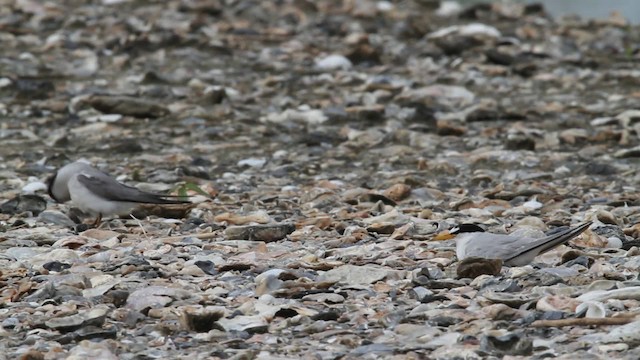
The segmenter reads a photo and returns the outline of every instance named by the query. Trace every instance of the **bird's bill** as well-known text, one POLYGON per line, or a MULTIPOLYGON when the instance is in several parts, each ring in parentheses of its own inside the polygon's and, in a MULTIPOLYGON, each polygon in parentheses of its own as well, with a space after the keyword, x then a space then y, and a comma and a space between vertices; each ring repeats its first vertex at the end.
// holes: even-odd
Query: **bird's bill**
POLYGON ((445 230, 441 232, 434 236, 433 240, 440 241, 448 240, 454 238, 455 236, 455 234, 451 234, 449 230, 445 230))

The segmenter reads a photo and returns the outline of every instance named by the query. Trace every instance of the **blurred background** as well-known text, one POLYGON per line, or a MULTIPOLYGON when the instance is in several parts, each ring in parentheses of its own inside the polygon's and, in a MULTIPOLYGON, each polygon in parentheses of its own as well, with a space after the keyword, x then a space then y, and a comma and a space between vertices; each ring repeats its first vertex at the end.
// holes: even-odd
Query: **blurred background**
MULTIPOLYGON (((522 0, 514 2, 531 3, 541 3, 550 14, 557 18, 562 16, 575 14, 585 18, 607 18, 613 11, 617 11, 630 22, 634 24, 640 23, 640 1, 636 0, 621 0, 613 1, 591 0, 522 0)), ((472 1, 475 2, 482 2, 480 1, 472 1)))

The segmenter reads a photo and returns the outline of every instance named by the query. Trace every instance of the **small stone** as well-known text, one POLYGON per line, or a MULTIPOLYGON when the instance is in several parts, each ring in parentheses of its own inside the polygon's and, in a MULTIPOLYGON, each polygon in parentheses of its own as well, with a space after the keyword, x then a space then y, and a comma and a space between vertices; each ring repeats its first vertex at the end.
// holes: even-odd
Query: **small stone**
POLYGON ((57 261, 54 261, 43 264, 43 268, 44 268, 49 271, 58 272, 60 272, 64 270, 68 269, 73 265, 66 263, 57 261))
POLYGON ((615 152, 613 156, 617 158, 631 158, 640 157, 640 146, 637 146, 632 148, 619 150, 615 152))
POLYGON ((224 318, 219 320, 218 323, 228 332, 233 331, 237 332, 241 331, 245 331, 251 334, 258 334, 267 332, 268 328, 268 324, 265 318, 261 316, 238 316, 231 318, 224 318))
POLYGON ((257 223, 264 224, 268 223, 272 220, 266 211, 262 210, 257 211, 249 213, 244 215, 240 214, 225 213, 217 215, 213 218, 215 222, 226 222, 230 224, 239 225, 250 223, 257 223))
POLYGON ((321 275, 318 279, 318 281, 327 282, 336 282, 348 284, 370 284, 383 279, 388 276, 394 277, 398 275, 397 271, 388 269, 370 266, 364 266, 344 265, 331 270, 321 275))
POLYGON ((100 326, 104 323, 106 316, 108 312, 106 308, 97 307, 75 315, 49 319, 45 323, 45 325, 50 328, 63 332, 68 332, 76 330, 82 327, 91 325, 100 326))
POLYGON ((395 184, 390 187, 384 191, 384 195, 394 201, 400 201, 406 198, 410 195, 411 191, 411 186, 404 184, 395 184))
POLYGON ((38 220, 46 223, 63 226, 68 227, 73 227, 75 224, 69 217, 61 212, 53 210, 43 210, 38 216, 38 220))
POLYGON ((271 269, 262 273, 255 278, 256 288, 256 295, 260 296, 266 294, 271 293, 279 289, 283 286, 284 282, 280 279, 280 275, 284 273, 286 270, 276 269, 271 269))
POLYGON ((181 322, 186 330, 198 332, 207 332, 213 329, 224 330, 221 326, 217 325, 217 321, 224 316, 224 309, 219 307, 213 307, 209 306, 202 308, 188 307, 183 309, 181 318, 181 322))
POLYGON ((342 70, 348 70, 353 66, 350 60, 344 56, 336 54, 334 54, 321 58, 315 59, 315 64, 317 68, 323 70, 328 71, 341 69, 342 70))
POLYGON ((336 304, 343 303, 345 300, 344 296, 334 293, 323 293, 321 294, 315 294, 307 295, 302 298, 303 301, 310 301, 314 302, 332 304, 336 304))
POLYGON ((26 185, 22 188, 22 193, 25 194, 33 194, 39 191, 47 191, 47 186, 45 183, 38 181, 34 182, 32 182, 26 185))
POLYGON ((239 161, 237 164, 239 167, 246 166, 256 168, 260 168, 264 166, 266 162, 266 158, 250 158, 248 159, 244 159, 239 161))
POLYGON ((522 150, 535 151, 536 145, 535 140, 530 137, 523 135, 508 135, 505 144, 505 149, 510 150, 522 150))
POLYGON ((112 238, 117 238, 122 236, 123 235, 119 233, 111 230, 91 229, 81 232, 80 235, 86 237, 102 241, 108 240, 112 238))
POLYGON ((415 299, 422 303, 431 302, 434 297, 434 292, 430 290, 420 286, 416 287, 414 287, 410 292, 410 296, 415 299))
POLYGON ((516 333, 504 334, 506 335, 496 336, 490 335, 484 336, 481 340, 481 349, 486 352, 498 356, 510 355, 515 356, 528 356, 532 354, 533 350, 532 341, 522 335, 516 333))
POLYGON ((115 355, 110 349, 106 341, 101 342, 97 342, 88 340, 81 340, 78 344, 71 348, 66 359, 69 360, 97 359, 106 360, 118 360, 118 356, 115 355))
POLYGON ((381 234, 393 234, 396 229, 394 224, 390 223, 374 223, 367 227, 367 231, 370 232, 381 234))
POLYGON ((213 275, 217 274, 217 269, 216 271, 215 264, 211 261, 204 261, 200 260, 193 263, 205 273, 209 275, 213 275))
POLYGON ((140 289, 133 292, 128 296, 126 306, 134 310, 141 311, 150 310, 148 309, 163 307, 176 300, 188 299, 192 294, 188 291, 181 289, 162 286, 151 286, 140 289))
POLYGON ((295 225, 287 223, 280 224, 233 226, 228 227, 225 231, 226 239, 237 240, 264 241, 269 242, 280 240, 284 238, 295 230, 295 225))
POLYGON ((46 201, 41 197, 37 195, 19 195, 5 202, 0 205, 0 213, 11 214, 20 214, 26 212, 30 212, 36 216, 42 212, 46 209, 46 201))
POLYGON ((125 96, 112 96, 94 95, 86 100, 88 104, 97 110, 107 114, 119 114, 142 118, 155 118, 167 115, 169 111, 164 105, 148 100, 125 96))
POLYGON ((503 263, 501 259, 491 259, 472 257, 468 257, 459 262, 456 271, 458 278, 469 278, 473 279, 481 275, 489 275, 496 276, 500 274, 503 263))

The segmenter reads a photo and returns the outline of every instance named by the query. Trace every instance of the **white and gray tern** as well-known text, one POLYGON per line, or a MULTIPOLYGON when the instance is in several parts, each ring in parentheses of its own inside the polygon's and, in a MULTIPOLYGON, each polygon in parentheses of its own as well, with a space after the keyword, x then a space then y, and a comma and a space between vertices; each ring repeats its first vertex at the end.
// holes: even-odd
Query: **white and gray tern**
POLYGON ((511 235, 487 233, 481 228, 476 225, 464 224, 450 231, 451 234, 456 234, 456 254, 459 260, 469 257, 495 258, 502 259, 507 266, 523 266, 529 264, 539 255, 565 243, 585 231, 593 223, 589 221, 580 224, 575 227, 560 231, 544 237, 536 239, 511 235))
POLYGON ((134 207, 140 204, 171 204, 190 203, 174 196, 148 192, 121 183, 111 176, 83 162, 73 162, 62 167, 53 175, 47 179, 48 191, 51 198, 60 203, 71 201, 77 207, 84 212, 97 217, 95 224, 99 224, 103 216, 110 215, 128 215, 134 207))

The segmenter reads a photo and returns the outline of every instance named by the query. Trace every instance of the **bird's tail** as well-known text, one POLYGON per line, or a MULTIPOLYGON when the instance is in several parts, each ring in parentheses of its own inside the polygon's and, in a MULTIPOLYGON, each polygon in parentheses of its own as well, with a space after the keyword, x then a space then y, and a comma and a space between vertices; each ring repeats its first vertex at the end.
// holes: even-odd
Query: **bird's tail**
POLYGON ((509 258, 504 260, 507 262, 517 257, 529 252, 535 252, 537 255, 548 251, 568 241, 585 231, 593 222, 589 221, 581 224, 573 228, 544 237, 532 242, 530 245, 515 253, 509 258))

